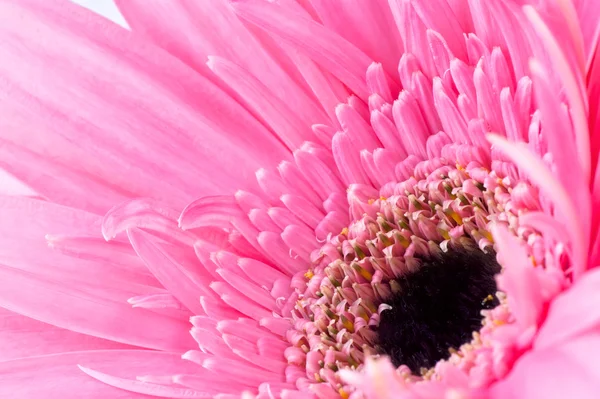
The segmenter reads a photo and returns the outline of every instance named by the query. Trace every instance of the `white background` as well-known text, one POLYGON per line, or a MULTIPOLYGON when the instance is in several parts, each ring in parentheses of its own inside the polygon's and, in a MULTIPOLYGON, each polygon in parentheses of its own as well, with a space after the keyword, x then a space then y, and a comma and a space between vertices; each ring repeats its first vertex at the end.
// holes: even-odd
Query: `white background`
POLYGON ((74 2, 84 6, 122 25, 122 26, 126 26, 125 21, 114 4, 112 0, 71 0, 74 2))

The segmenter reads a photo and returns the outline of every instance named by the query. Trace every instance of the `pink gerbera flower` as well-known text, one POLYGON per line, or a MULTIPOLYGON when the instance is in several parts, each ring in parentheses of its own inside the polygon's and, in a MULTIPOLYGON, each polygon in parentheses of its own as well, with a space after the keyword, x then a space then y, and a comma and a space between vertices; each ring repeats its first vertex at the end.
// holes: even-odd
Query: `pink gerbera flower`
POLYGON ((131 32, 65 0, 0 0, 0 166, 9 172, 0 201, 0 398, 235 398, 245 395, 263 398, 596 398, 600 389, 600 230, 600 184, 598 119, 600 70, 597 58, 600 6, 595 0, 379 0, 117 1, 131 32))

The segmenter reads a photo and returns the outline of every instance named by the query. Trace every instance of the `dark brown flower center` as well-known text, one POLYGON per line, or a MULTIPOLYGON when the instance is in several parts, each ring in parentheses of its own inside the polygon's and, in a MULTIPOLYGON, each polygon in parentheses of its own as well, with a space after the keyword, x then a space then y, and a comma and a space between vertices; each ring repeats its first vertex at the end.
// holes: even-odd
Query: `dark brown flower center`
POLYGON ((493 251, 489 250, 485 253, 477 248, 472 249, 454 249, 423 261, 419 269, 396 280, 399 290, 384 302, 392 307, 381 312, 381 317, 378 329, 378 346, 383 354, 389 355, 396 366, 407 365, 413 373, 432 367, 440 360, 448 357, 450 348, 456 349, 471 340, 474 331, 481 329, 482 309, 491 309, 499 304, 495 294, 497 289, 495 275, 501 271, 493 251))

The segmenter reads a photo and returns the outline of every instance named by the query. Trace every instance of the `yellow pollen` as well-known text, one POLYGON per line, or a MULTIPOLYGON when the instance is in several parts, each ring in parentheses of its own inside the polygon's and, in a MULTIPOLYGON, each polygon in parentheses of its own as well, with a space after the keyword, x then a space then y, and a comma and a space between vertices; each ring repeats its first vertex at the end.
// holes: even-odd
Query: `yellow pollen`
POLYGON ((501 320, 496 319, 496 320, 493 321, 493 322, 496 326, 500 326, 506 324, 506 322, 501 320))
POLYGON ((462 225, 463 223, 463 221, 461 217, 454 210, 450 209, 449 208, 446 212, 446 214, 452 218, 458 225, 462 225))
POLYGON ((451 238, 448 232, 448 231, 442 229, 438 229, 438 231, 442 236, 445 240, 449 240, 451 238))
POLYGON ((368 281, 370 282, 371 281, 373 276, 370 272, 363 268, 359 265, 357 263, 353 263, 352 266, 354 269, 356 271, 364 278, 368 281))
POLYGON ((344 390, 343 388, 339 388, 338 392, 340 395, 342 399, 347 399, 349 398, 349 394, 345 391, 344 390))
POLYGON ((494 243, 494 240, 492 235, 489 231, 485 230, 479 230, 480 233, 487 239, 492 243, 494 243))
POLYGON ((533 266, 533 267, 537 267, 538 265, 534 257, 532 256, 534 255, 530 255, 529 257, 531 262, 533 266))
POLYGON ((341 232, 342 235, 346 235, 347 236, 349 232, 349 229, 346 227, 344 227, 341 232))
POLYGON ((388 199, 385 197, 381 196, 379 197, 380 201, 385 201, 388 199))
POLYGON ((352 322, 347 318, 341 314, 340 319, 342 323, 342 324, 346 329, 347 330, 352 333, 354 332, 354 326, 352 322))
POLYGON ((372 205, 375 201, 375 199, 369 199, 368 202, 369 205, 372 205))
POLYGON ((309 269, 305 274, 304 272, 304 276, 309 280, 313 278, 314 277, 314 273, 312 269, 309 269))

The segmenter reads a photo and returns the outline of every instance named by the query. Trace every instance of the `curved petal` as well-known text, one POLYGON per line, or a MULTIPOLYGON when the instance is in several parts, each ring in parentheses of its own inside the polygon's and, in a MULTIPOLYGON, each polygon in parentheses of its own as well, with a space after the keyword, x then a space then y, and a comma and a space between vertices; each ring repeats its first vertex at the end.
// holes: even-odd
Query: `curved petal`
POLYGON ((522 399, 553 398, 563 398, 596 399, 600 390, 600 376, 598 371, 597 360, 600 355, 600 336, 594 334, 589 336, 580 338, 558 347, 553 347, 538 351, 533 351, 521 358, 517 363, 507 378, 496 384, 491 389, 490 399, 518 398, 522 399))
POLYGON ((149 397, 114 388, 89 376, 79 369, 78 365, 104 371, 116 375, 122 378, 132 379, 150 374, 160 375, 191 374, 199 368, 192 363, 182 360, 179 354, 152 351, 134 350, 108 350, 106 351, 83 351, 20 359, 0 363, 0 397, 19 399, 36 399, 40 398, 57 399, 78 399, 82 398, 97 399, 141 399, 149 397))
POLYGON ((259 38, 239 20, 226 0, 173 2, 169 0, 156 0, 149 2, 142 0, 115 0, 118 6, 133 29, 211 79, 215 78, 205 66, 207 56, 213 55, 225 58, 241 66, 248 71, 267 88, 270 94, 286 102, 293 98, 294 108, 306 126, 316 123, 324 123, 326 116, 299 75, 299 72, 287 58, 280 48, 261 43, 259 38), (244 40, 231 40, 235 37, 244 40))
POLYGON ((209 81, 167 53, 142 40, 134 34, 68 1, 53 0, 43 1, 0 1, 0 39, 3 44, 0 53, 3 61, 0 67, 0 165, 41 194, 55 201, 102 213, 115 203, 136 196, 145 196, 164 200, 169 204, 180 207, 200 193, 230 192, 237 188, 255 184, 251 174, 261 166, 273 165, 290 155, 276 137, 242 107, 239 103, 209 81))
POLYGON ((40 356, 73 351, 108 349, 112 350, 123 349, 133 349, 133 347, 115 342, 63 329, 17 314, 6 309, 0 308, 0 353, 0 362, 32 356, 40 356))

